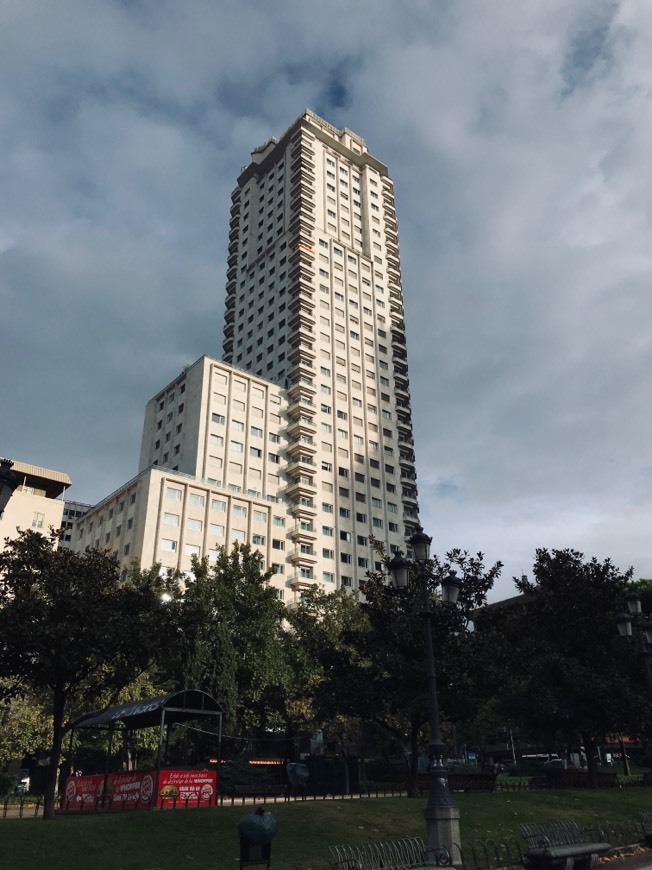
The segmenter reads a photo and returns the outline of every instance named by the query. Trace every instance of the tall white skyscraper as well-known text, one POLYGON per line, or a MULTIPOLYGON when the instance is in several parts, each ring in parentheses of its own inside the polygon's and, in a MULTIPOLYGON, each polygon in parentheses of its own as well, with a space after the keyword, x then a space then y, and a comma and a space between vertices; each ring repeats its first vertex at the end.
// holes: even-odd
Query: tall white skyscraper
POLYGON ((305 588, 319 582, 328 590, 342 586, 354 589, 378 561, 369 539, 383 541, 388 551, 402 548, 419 523, 397 229, 392 182, 385 166, 369 154, 364 141, 348 129, 338 130, 308 110, 279 138, 255 149, 232 194, 223 362, 202 356, 149 401, 146 409, 138 475, 89 511, 77 524, 72 536, 75 548, 90 545, 110 547, 126 563, 136 558, 143 567, 159 560, 164 567, 188 570, 192 556, 210 556, 233 540, 247 541, 260 551, 264 567, 272 567, 279 596, 290 605, 305 588))
POLYGON ((288 388, 286 495, 297 523, 312 528, 300 538, 305 558, 297 557, 297 568, 310 580, 333 576, 336 585, 354 586, 374 562, 369 545, 370 534, 396 549, 416 529, 418 512, 399 253, 393 185, 385 165, 369 154, 364 140, 348 129, 339 130, 307 110, 279 139, 273 138, 252 153, 252 162, 243 169, 232 196, 224 337, 224 360, 288 388))

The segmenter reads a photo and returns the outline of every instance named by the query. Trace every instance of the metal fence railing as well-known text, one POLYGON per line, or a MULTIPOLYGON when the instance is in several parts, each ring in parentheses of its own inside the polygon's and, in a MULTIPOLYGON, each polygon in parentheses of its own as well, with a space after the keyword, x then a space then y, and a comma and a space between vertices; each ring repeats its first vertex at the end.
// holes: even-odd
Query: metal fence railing
POLYGON ((10 798, 6 797, 0 805, 1 807, 0 813, 2 819, 31 818, 38 817, 42 808, 42 797, 24 797, 22 796, 17 799, 14 797, 10 798))

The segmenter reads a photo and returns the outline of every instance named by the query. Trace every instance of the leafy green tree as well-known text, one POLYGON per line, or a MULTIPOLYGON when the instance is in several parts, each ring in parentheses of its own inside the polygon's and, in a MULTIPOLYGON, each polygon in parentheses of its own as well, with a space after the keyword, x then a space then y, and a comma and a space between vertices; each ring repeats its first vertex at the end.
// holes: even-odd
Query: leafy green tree
POLYGON ((528 731, 537 733, 550 745, 584 743, 591 784, 597 784, 595 755, 598 742, 606 734, 641 732, 650 710, 632 677, 635 672, 633 654, 616 635, 615 615, 623 609, 625 592, 631 583, 632 570, 622 572, 609 560, 586 559, 578 551, 538 549, 536 553, 533 581, 525 577, 515 580, 522 597, 502 605, 488 608, 477 620, 478 640, 485 653, 480 658, 485 686, 496 693, 506 719, 517 722, 528 731))
POLYGON ((288 726, 293 731, 323 729, 329 742, 334 740, 342 750, 360 737, 359 719, 345 712, 353 707, 346 699, 350 693, 355 693, 355 681, 345 678, 337 685, 338 676, 344 673, 348 667, 357 668, 356 650, 351 646, 351 638, 368 629, 366 615, 360 604, 358 596, 343 589, 328 593, 320 587, 314 586, 303 593, 301 600, 286 616, 290 629, 285 633, 286 655, 289 665, 290 679, 287 685, 286 715, 288 726))
POLYGON ((56 783, 67 719, 85 704, 96 706, 96 700, 104 693, 115 694, 149 666, 168 635, 165 612, 161 605, 162 582, 156 569, 141 574, 134 571, 124 580, 116 558, 105 551, 90 549, 81 554, 57 547, 56 532, 47 538, 29 529, 8 540, 0 555, 0 675, 4 680, 4 697, 19 697, 31 694, 52 713, 51 745, 44 803, 44 819, 54 819, 56 783))
MULTIPOLYGON (((332 623, 324 618, 329 611, 323 600, 311 613, 312 599, 289 618, 305 645, 312 644, 312 654, 321 664, 314 695, 317 712, 324 716, 327 712, 358 718, 389 736, 402 747, 408 768, 411 793, 417 794, 417 769, 422 727, 428 722, 428 701, 424 647, 423 592, 415 576, 406 590, 399 593, 388 586, 387 578, 380 574, 370 574, 361 588, 364 598, 360 604, 350 604, 350 613, 337 601, 329 612, 338 616, 332 623)), ((434 635, 440 706, 444 717, 454 722, 473 708, 473 699, 467 694, 473 639, 468 629, 473 612, 485 602, 487 593, 501 569, 500 563, 486 570, 480 553, 475 557, 456 549, 442 558, 432 557, 426 591, 433 602, 432 630, 434 635), (456 609, 439 606, 437 588, 440 581, 454 571, 461 582, 459 605, 456 609)))
POLYGON ((180 687, 199 688, 214 696, 225 709, 225 733, 240 738, 251 735, 252 731, 282 726, 286 671, 281 625, 285 610, 269 580, 272 572, 261 572, 260 554, 252 551, 249 545, 235 542, 230 552, 222 547, 215 561, 194 560, 191 575, 169 606, 176 614, 178 628, 174 639, 170 639, 167 655, 170 676, 180 687))
MULTIPOLYGON (((393 731, 405 748, 410 794, 416 794, 418 762, 423 727, 428 721, 429 706, 424 648, 424 602, 420 579, 413 575, 407 589, 399 592, 387 587, 385 577, 372 574, 362 588, 365 598, 364 606, 372 630, 366 635, 367 654, 371 669, 369 685, 379 686, 378 723, 393 731)), ((427 569, 427 593, 432 603, 431 628, 434 641, 438 696, 442 723, 456 723, 474 712, 476 701, 472 694, 475 644, 473 634, 469 629, 475 610, 486 602, 486 596, 503 567, 500 562, 486 569, 481 552, 475 556, 456 548, 443 557, 433 556, 427 569), (451 574, 461 583, 457 607, 439 604, 439 585, 451 574)))
MULTIPOLYGON (((10 761, 22 758, 36 752, 48 743, 52 730, 52 719, 32 695, 27 693, 19 696, 7 697, 0 703, 0 769, 4 768, 10 761)), ((6 681, 2 680, 5 691, 9 687, 6 681)), ((0 686, 0 696, 4 690, 0 686)))

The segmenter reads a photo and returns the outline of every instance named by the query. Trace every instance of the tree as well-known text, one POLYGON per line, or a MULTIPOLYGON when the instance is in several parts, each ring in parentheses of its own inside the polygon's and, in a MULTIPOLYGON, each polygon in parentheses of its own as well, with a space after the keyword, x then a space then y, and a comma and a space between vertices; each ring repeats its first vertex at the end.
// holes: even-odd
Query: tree
POLYGON ((479 641, 485 650, 483 674, 486 685, 496 692, 505 717, 540 735, 551 745, 561 742, 570 745, 580 741, 584 744, 591 783, 597 785, 595 754, 598 740, 606 734, 640 730, 646 715, 646 704, 630 678, 636 667, 617 636, 614 617, 623 607, 623 596, 631 580, 632 571, 621 572, 611 561, 585 560, 583 554, 573 550, 540 550, 536 551, 532 582, 526 576, 514 581, 523 598, 487 609, 477 622, 479 641))
POLYGON ((31 692, 52 714, 51 746, 44 802, 44 819, 54 819, 56 782, 67 718, 77 704, 94 704, 102 693, 115 694, 149 666, 167 636, 166 616, 161 604, 162 583, 156 569, 141 573, 135 570, 123 579, 117 559, 106 551, 88 548, 83 554, 56 548, 57 534, 53 532, 49 539, 29 529, 6 541, 5 550, 0 553, 0 677, 4 678, 4 697, 16 697, 31 692))
MULTIPOLYGON (((0 704, 0 769, 4 769, 9 762, 34 753, 46 745, 52 732, 52 719, 34 697, 27 693, 16 697, 6 697, 0 704)), ((7 689, 7 681, 2 681, 7 689)), ((0 687, 0 695, 4 691, 0 687)))
POLYGON ((191 574, 184 587, 170 604, 179 626, 174 641, 170 640, 167 654, 170 677, 180 686, 201 689, 214 696, 224 708, 226 733, 239 737, 249 736, 253 730, 280 726, 283 722, 282 712, 286 675, 281 626, 285 610, 269 580, 272 572, 261 572, 260 554, 252 551, 249 545, 235 542, 231 551, 221 547, 215 561, 194 559, 191 574))
MULTIPOLYGON (((408 768, 410 793, 416 795, 421 729, 428 720, 428 704, 424 649, 423 596, 416 577, 404 593, 389 589, 386 576, 374 573, 360 586, 365 599, 357 606, 360 615, 347 614, 347 619, 339 624, 339 633, 334 633, 329 623, 322 625, 325 610, 323 606, 312 614, 305 605, 289 618, 298 629, 297 614, 304 622, 300 637, 312 640, 314 654, 320 658, 321 672, 315 694, 318 709, 324 714, 330 701, 331 712, 357 717, 388 735, 402 747, 408 768)), ((498 563, 486 571, 481 553, 474 557, 460 550, 453 550, 442 559, 436 556, 431 559, 428 593, 436 603, 438 583, 450 573, 456 572, 461 580, 459 607, 449 609, 435 605, 432 622, 435 644, 439 695, 442 713, 453 721, 463 716, 473 702, 466 694, 473 638, 468 628, 474 610, 485 602, 486 596, 502 566, 498 563)))
MULTIPOLYGON (((399 592, 387 587, 385 577, 371 574, 362 588, 365 598, 364 606, 372 629, 367 636, 367 651, 383 701, 382 721, 397 734, 405 748, 410 793, 416 794, 419 750, 422 727, 428 722, 429 700, 427 694, 426 663, 424 653, 423 593, 415 575, 406 590, 399 592)), ((434 554, 427 568, 428 593, 433 603, 430 621, 435 650, 438 697, 442 719, 454 724, 475 710, 475 700, 470 690, 474 658, 474 636, 469 629, 475 610, 486 602, 486 596, 501 571, 501 562, 486 570, 481 552, 475 556, 456 548, 442 558, 434 554), (438 587, 452 573, 461 583, 457 607, 438 605, 438 587)))
POLYGON ((360 736, 357 716, 345 712, 353 706, 347 701, 348 694, 356 691, 355 674, 361 663, 355 660, 356 652, 350 639, 369 628, 357 595, 349 592, 344 588, 328 593, 320 587, 314 586, 304 591, 300 601, 286 616, 291 629, 285 633, 286 652, 291 678, 287 686, 286 715, 289 729, 294 732, 300 729, 324 730, 329 740, 335 739, 343 753, 351 735, 360 736))

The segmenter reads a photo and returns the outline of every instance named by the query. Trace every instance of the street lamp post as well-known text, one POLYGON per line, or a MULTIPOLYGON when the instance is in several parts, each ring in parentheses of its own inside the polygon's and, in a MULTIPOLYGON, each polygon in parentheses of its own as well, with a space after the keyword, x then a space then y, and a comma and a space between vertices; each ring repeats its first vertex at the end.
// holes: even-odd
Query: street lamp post
MULTIPOLYGON (((650 651, 652 647, 652 620, 645 620, 642 614, 641 597, 636 591, 632 590, 625 596, 628 611, 620 613, 615 617, 620 637, 631 637, 634 633, 635 652, 640 663, 647 690, 652 700, 652 674, 650 666, 650 651)), ((623 768, 626 775, 630 773, 625 744, 621 736, 621 750, 623 758, 623 768)))
POLYGON ((647 690, 652 699, 652 673, 650 663, 652 644, 652 620, 643 618, 640 594, 631 590, 625 597, 628 612, 619 613, 616 618, 619 634, 623 637, 630 637, 634 634, 635 642, 635 651, 640 662, 647 690))
MULTIPOLYGON (((432 539, 420 527, 410 540, 416 565, 397 551, 388 566, 395 586, 398 590, 407 588, 411 571, 416 566, 420 593, 422 597, 429 711, 430 739, 428 749, 429 757, 430 787, 425 811, 427 842, 427 854, 434 864, 454 863, 453 848, 460 848, 459 810, 454 804, 448 785, 448 773, 444 761, 446 750, 441 734, 432 629, 433 612, 429 582, 432 578, 429 566, 429 550, 432 539)), ((443 605, 451 606, 456 604, 460 586, 459 580, 450 574, 441 584, 443 605)))
POLYGON ((12 469, 14 462, 6 458, 0 458, 0 517, 1 517, 11 497, 19 484, 19 479, 12 469))

